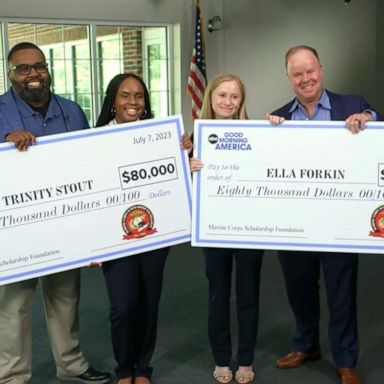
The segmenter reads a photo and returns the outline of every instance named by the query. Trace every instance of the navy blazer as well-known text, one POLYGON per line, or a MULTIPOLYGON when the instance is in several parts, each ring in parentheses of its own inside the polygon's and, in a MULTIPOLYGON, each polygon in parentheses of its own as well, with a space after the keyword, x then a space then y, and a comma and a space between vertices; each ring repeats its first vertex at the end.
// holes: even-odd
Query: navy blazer
MULTIPOLYGON (((365 100, 363 97, 354 95, 342 95, 330 92, 331 91, 326 90, 330 100, 331 108, 331 120, 344 120, 354 113, 360 113, 367 109, 374 110, 365 100)), ((271 114, 283 117, 287 120, 291 120, 292 113, 289 112, 292 105, 295 99, 294 99, 287 104, 273 112, 271 114)), ((384 117, 375 111, 377 114, 377 121, 382 121, 384 117)))

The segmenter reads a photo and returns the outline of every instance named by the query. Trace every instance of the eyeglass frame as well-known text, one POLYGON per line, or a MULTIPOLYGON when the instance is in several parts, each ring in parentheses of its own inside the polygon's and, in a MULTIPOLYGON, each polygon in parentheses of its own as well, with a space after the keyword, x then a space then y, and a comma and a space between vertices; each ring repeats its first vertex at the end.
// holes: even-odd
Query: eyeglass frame
POLYGON ((49 72, 48 71, 48 63, 44 62, 39 62, 32 65, 26 64, 20 64, 9 69, 19 75, 24 76, 28 75, 31 73, 32 67, 37 73, 41 74, 49 72), (24 73, 19 73, 18 70, 21 66, 25 66, 28 67, 28 72, 24 73), (39 70, 36 66, 40 67, 39 70))

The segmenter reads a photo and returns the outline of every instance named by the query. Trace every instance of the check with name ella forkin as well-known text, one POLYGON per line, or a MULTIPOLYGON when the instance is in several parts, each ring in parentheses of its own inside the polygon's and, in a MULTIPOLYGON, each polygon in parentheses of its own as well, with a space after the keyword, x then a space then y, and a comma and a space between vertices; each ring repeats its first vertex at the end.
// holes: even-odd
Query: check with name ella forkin
POLYGON ((192 245, 210 247, 304 250, 367 253, 384 253, 384 157, 382 147, 384 140, 384 123, 368 123, 366 130, 354 135, 350 133, 342 122, 315 121, 290 121, 274 128, 268 121, 237 121, 201 120, 195 122, 195 156, 204 162, 203 170, 193 173, 193 200, 192 245))
POLYGON ((163 119, 153 119, 132 123, 42 137, 25 152, 18 152, 11 143, 0 144, 0 172, 1 176, 0 193, 0 284, 4 284, 84 266, 92 262, 109 260, 189 241, 190 237, 191 189, 188 156, 179 146, 184 129, 181 117, 175 116, 163 119))

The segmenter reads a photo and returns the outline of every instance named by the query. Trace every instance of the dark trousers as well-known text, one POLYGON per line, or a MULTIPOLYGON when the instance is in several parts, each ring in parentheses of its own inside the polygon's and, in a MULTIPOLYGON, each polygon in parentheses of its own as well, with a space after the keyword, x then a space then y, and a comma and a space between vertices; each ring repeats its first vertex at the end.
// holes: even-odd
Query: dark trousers
POLYGON ((294 313, 296 324, 296 334, 294 338, 294 349, 303 352, 313 351, 319 347, 319 331, 320 309, 319 288, 320 268, 322 266, 325 284, 329 313, 328 336, 333 357, 337 367, 354 367, 357 361, 358 353, 357 315, 356 303, 357 283, 358 254, 336 253, 325 253, 286 251, 280 251, 279 256, 284 274, 289 303, 294 313))
POLYGON ((110 302, 110 313, 112 344, 115 358, 117 363, 116 374, 118 378, 123 378, 137 376, 151 377, 152 371, 150 364, 156 342, 158 311, 162 287, 164 265, 169 251, 168 247, 103 263, 103 270, 110 302))
POLYGON ((232 267, 234 258, 236 265, 236 295, 238 330, 238 348, 237 357, 239 365, 248 366, 253 363, 254 351, 256 343, 258 328, 260 274, 263 251, 258 250, 213 248, 203 248, 206 264, 206 273, 209 283, 209 293, 208 328, 209 339, 216 366, 229 366, 232 354, 232 348, 230 332, 230 304, 232 267))

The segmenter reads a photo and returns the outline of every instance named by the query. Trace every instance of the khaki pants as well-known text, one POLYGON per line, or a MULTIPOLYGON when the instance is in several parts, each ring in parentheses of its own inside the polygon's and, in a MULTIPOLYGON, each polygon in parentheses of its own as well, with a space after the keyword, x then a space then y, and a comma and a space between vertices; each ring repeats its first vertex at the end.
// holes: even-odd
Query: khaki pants
POLYGON ((37 278, 11 284, 0 286, 0 384, 27 384, 31 377, 31 322, 33 299, 38 280, 41 284, 48 332, 51 347, 58 373, 65 375, 75 376, 81 374, 88 368, 88 364, 85 360, 79 348, 79 330, 78 309, 80 289, 80 269, 49 275, 41 278, 37 278))

